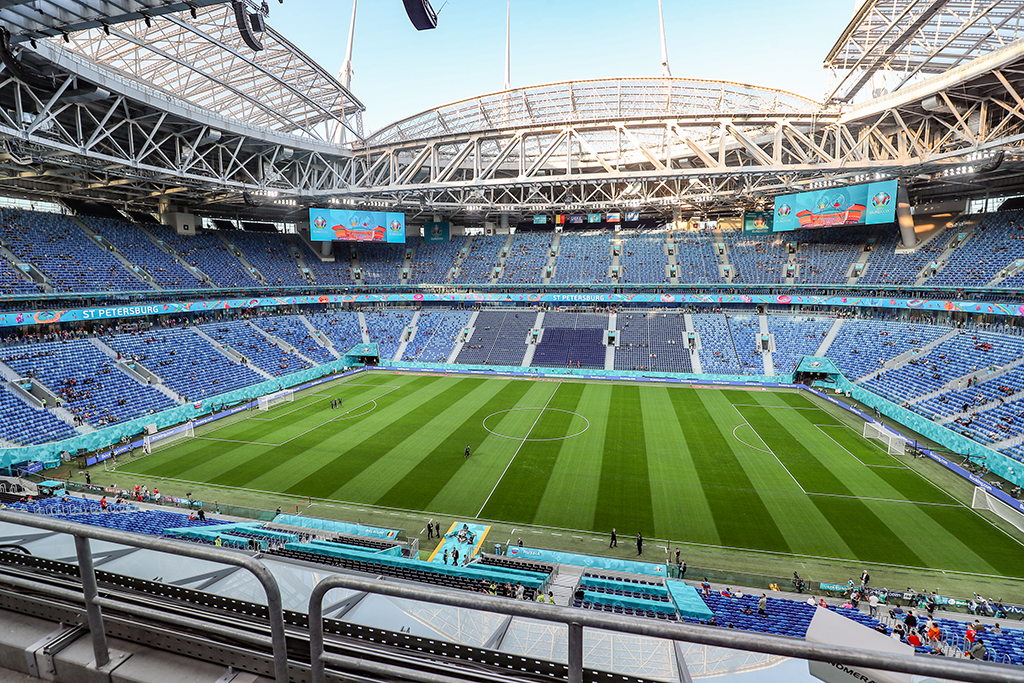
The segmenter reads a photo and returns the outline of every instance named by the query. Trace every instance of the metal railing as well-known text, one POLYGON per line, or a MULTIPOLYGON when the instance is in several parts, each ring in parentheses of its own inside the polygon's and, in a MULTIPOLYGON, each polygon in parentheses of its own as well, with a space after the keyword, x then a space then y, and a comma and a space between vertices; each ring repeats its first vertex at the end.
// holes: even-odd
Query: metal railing
MULTIPOLYGON (((194 544, 88 525, 22 512, 0 509, 0 521, 74 536, 90 635, 97 668, 105 666, 110 660, 101 606, 108 600, 98 597, 98 588, 89 540, 92 539, 234 566, 249 571, 263 587, 266 595, 271 635, 276 683, 289 683, 288 663, 281 591, 275 577, 263 563, 247 555, 222 548, 194 544)), ((0 583, 15 581, 10 577, 2 577, 0 583)))
POLYGON ((822 645, 792 638, 684 623, 675 623, 610 615, 604 613, 425 586, 414 586, 346 575, 332 575, 323 579, 312 591, 308 608, 312 683, 326 683, 326 664, 384 677, 397 677, 428 683, 440 683, 451 679, 383 664, 364 662, 340 655, 325 652, 323 606, 323 598, 332 589, 347 589, 441 605, 478 610, 568 625, 568 683, 583 683, 583 628, 590 628, 789 657, 977 683, 1021 683, 1022 667, 972 661, 890 654, 841 646, 822 645))

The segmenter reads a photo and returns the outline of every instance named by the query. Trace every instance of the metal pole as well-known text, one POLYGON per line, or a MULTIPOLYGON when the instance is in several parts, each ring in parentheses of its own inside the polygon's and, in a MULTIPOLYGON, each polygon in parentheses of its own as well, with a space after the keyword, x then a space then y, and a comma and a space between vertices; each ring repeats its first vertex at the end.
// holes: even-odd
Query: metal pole
POLYGON ((570 622, 568 632, 568 683, 583 683, 583 626, 575 622, 570 622))
POLYGON ((466 592, 380 581, 349 575, 329 575, 312 589, 309 605, 312 682, 323 682, 325 660, 335 661, 334 655, 324 654, 323 643, 313 642, 323 637, 322 608, 317 607, 331 589, 342 588, 423 602, 485 611, 571 625, 666 639, 783 656, 977 683, 1021 683, 1020 667, 945 658, 927 658, 884 653, 842 646, 823 645, 787 637, 743 632, 731 629, 684 623, 663 622, 644 619, 626 619, 601 612, 487 596, 466 592), (320 627, 313 624, 315 616, 320 627))
MULTIPOLYGON (((134 547, 240 567, 250 572, 262 585, 266 595, 273 650, 276 683, 289 683, 288 662, 281 592, 275 577, 263 563, 244 554, 224 548, 201 545, 93 526, 6 509, 0 509, 0 521, 76 536, 76 548, 79 536, 84 540, 88 538, 134 547)), ((91 555, 87 551, 89 572, 95 587, 95 580, 91 555)), ((83 584, 86 574, 83 564, 83 584)), ((80 550, 79 561, 83 562, 80 550)), ((92 603, 87 596, 87 605, 92 603)))
POLYGON ((75 534, 74 539, 79 566, 87 615, 94 653, 96 667, 101 668, 109 663, 110 659, 101 609, 96 601, 98 592, 94 567, 90 546, 89 539, 75 534))

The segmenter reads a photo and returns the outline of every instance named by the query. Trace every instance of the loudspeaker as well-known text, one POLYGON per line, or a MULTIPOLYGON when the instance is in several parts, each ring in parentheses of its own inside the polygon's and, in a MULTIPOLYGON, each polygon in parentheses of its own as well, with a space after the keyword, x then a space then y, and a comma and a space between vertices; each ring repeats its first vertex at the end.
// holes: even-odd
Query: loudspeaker
POLYGON ((437 20, 437 16, 430 4, 429 0, 402 0, 408 16, 414 26, 418 30, 426 30, 436 28, 437 20))

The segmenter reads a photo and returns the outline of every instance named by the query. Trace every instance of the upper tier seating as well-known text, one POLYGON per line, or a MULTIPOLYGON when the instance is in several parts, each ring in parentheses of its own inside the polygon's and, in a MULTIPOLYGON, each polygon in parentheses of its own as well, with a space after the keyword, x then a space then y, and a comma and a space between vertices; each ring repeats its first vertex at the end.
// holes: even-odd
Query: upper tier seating
POLYGON ((406 245, 396 244, 368 243, 358 243, 357 248, 359 256, 359 263, 362 273, 362 282, 372 284, 399 284, 406 245))
POLYGON ((352 276, 349 257, 350 253, 349 245, 343 244, 332 244, 334 261, 322 261, 318 253, 313 250, 305 240, 299 238, 300 250, 303 260, 312 273, 317 285, 322 286, 339 286, 355 284, 352 276))
POLYGON ((33 294, 38 293, 42 290, 39 285, 24 279, 18 276, 13 265, 0 258, 0 295, 9 294, 33 294))
POLYGON ((536 321, 536 315, 531 311, 508 312, 494 311, 480 311, 476 319, 472 336, 463 346, 456 360, 457 364, 483 364, 521 366, 526 352, 526 335, 536 321))
POLYGON ((47 410, 33 408, 7 388, 7 380, 0 380, 0 413, 3 417, 0 421, 0 438, 26 445, 34 445, 67 438, 75 435, 75 430, 66 423, 53 415, 47 410))
POLYGON ((210 346, 207 341, 190 328, 169 328, 164 330, 157 329, 129 334, 108 335, 103 338, 104 342, 119 353, 125 359, 134 359, 161 378, 167 386, 186 400, 194 400, 216 395, 261 382, 264 378, 247 367, 234 362, 210 346))
MULTIPOLYGON (((1024 211, 1008 211, 988 214, 981 217, 967 241, 956 248, 937 274, 925 282, 929 285, 984 286, 998 275, 1000 271, 1017 259, 1024 258, 1024 211)), ((1012 287, 1024 284, 1024 277, 1015 276, 999 285, 1012 287)), ((962 223, 949 229, 957 230, 962 223)))
POLYGON ((370 341, 378 344, 379 359, 383 362, 392 361, 401 343, 404 331, 410 326, 413 315, 413 311, 381 311, 379 312, 365 312, 364 316, 369 333, 370 341))
POLYGON ((519 284, 537 284, 541 283, 549 256, 553 233, 541 232, 516 232, 499 282, 519 284))
POLYGON ((668 280, 666 267, 669 261, 665 250, 666 232, 659 231, 621 231, 620 236, 620 253, 619 258, 620 272, 619 283, 662 283, 668 280))
POLYGON ((796 259, 799 266, 799 275, 796 281, 800 283, 829 283, 846 284, 851 265, 859 259, 869 236, 880 230, 884 231, 892 228, 879 228, 875 226, 845 226, 841 228, 814 229, 782 233, 783 243, 796 240, 800 242, 796 259))
POLYGON ((422 311, 417 322, 417 330, 414 338, 407 346, 402 360, 432 363, 446 363, 463 329, 467 326, 471 313, 467 311, 422 311))
MULTIPOLYGON (((257 278, 247 271, 235 255, 230 252, 217 233, 201 232, 193 236, 177 235, 172 229, 165 226, 154 226, 151 231, 171 247, 189 264, 196 267, 219 287, 253 287, 260 286, 257 278)), ((232 236, 234 232, 228 232, 228 237, 232 236)))
POLYGON ((768 315, 767 319, 769 332, 774 336, 775 348, 772 354, 776 374, 788 374, 794 370, 803 356, 813 356, 834 322, 829 318, 810 318, 768 315))
POLYGON ((724 281, 719 272, 719 258, 715 245, 716 240, 713 234, 707 232, 693 231, 676 231, 674 240, 675 245, 678 281, 682 283, 692 284, 709 283, 720 283, 724 281))
POLYGON ((890 232, 884 232, 872 249, 871 255, 857 284, 908 285, 914 284, 923 268, 936 259, 944 249, 949 236, 944 233, 934 238, 927 244, 908 254, 897 254, 895 250, 901 242, 899 232, 894 230, 890 232))
POLYGON ((359 325, 357 312, 336 311, 334 312, 307 313, 306 317, 312 324, 333 342, 337 351, 343 354, 354 346, 362 343, 362 335, 359 325))
POLYGON ((109 218, 83 216, 79 219, 93 231, 115 246, 126 259, 142 268, 152 276, 162 289, 201 289, 210 285, 201 281, 172 256, 158 247, 142 229, 128 222, 109 218))
POLYGON ((332 361, 336 358, 312 337, 309 330, 297 316, 267 316, 254 319, 253 323, 263 330, 287 342, 297 349, 298 353, 319 364, 327 363, 332 361))
POLYGON ((608 272, 612 262, 611 249, 612 234, 607 232, 600 233, 590 232, 586 233, 570 232, 563 232, 560 238, 554 273, 551 283, 580 283, 587 284, 608 282, 608 272))
POLYGON ((248 262, 263 275, 268 286, 285 286, 292 285, 299 286, 309 284, 299 269, 298 262, 292 253, 293 245, 289 235, 274 233, 253 233, 234 231, 226 234, 230 243, 240 250, 248 262))
POLYGON ((615 369, 669 372, 692 372, 691 353, 687 345, 685 319, 680 312, 665 313, 625 310, 617 313, 618 342, 615 353, 615 369))
POLYGON ((457 236, 454 241, 428 243, 421 240, 406 245, 414 249, 414 256, 411 265, 409 283, 446 283, 450 272, 454 266, 465 240, 457 236))
POLYGON ((33 265, 46 275, 56 292, 94 292, 152 290, 151 286, 135 277, 114 255, 97 244, 71 218, 57 214, 0 208, 0 220, 3 224, 3 244, 20 259, 33 265))
POLYGON ((744 235, 740 230, 723 231, 723 237, 729 246, 729 261, 734 270, 733 283, 782 283, 784 279, 784 266, 787 258, 784 244, 777 235, 744 235))
POLYGON ((60 395, 66 409, 95 426, 114 424, 173 407, 175 402, 153 387, 140 384, 114 367, 116 362, 85 339, 73 339, 68 341, 54 342, 8 347, 0 353, 0 360, 13 368, 23 376, 35 378, 51 391, 60 395))
POLYGON ((729 315, 728 317, 729 328, 735 348, 743 370, 742 374, 764 374, 764 366, 758 340, 760 333, 759 320, 757 316, 749 315, 729 315))
POLYGON ((884 361, 890 360, 910 349, 924 346, 952 330, 946 327, 877 320, 845 320, 829 349, 827 355, 847 378, 855 380, 879 369, 884 361))
POLYGON ((499 235, 481 236, 473 236, 469 251, 459 267, 459 272, 452 282, 461 284, 472 283, 486 284, 490 282, 494 268, 499 262, 500 252, 508 238, 508 235, 499 235))
POLYGON ((199 326, 206 334, 223 344, 244 355, 253 365, 274 376, 286 375, 312 366, 294 354, 286 352, 245 321, 232 320, 204 324, 199 326))

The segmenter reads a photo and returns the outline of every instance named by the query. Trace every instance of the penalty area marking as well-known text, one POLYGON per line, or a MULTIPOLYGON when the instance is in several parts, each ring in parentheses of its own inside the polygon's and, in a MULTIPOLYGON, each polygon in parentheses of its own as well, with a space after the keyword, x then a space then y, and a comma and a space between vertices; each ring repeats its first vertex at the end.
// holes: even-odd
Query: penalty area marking
MULTIPOLYGON (((502 438, 535 442, 541 442, 561 440, 572 438, 580 435, 586 432, 591 426, 589 420, 584 416, 580 414, 569 410, 544 407, 540 408, 534 407, 519 407, 505 410, 497 411, 488 415, 483 418, 482 423, 483 428, 489 433, 502 438), (502 434, 487 427, 486 423, 488 419, 497 415, 501 415, 518 410, 537 410, 541 411, 537 419, 538 421, 545 411, 561 412, 576 416, 584 420, 587 426, 575 433, 557 437, 545 438, 526 438, 502 434)), ((528 433, 532 432, 532 426, 528 433)))
POLYGON ((821 427, 831 427, 835 426, 848 429, 855 434, 857 433, 846 425, 821 425, 815 424, 814 426, 825 436, 835 443, 835 444, 865 467, 888 469, 911 469, 896 459, 897 465, 873 465, 864 462, 829 434, 821 427))

